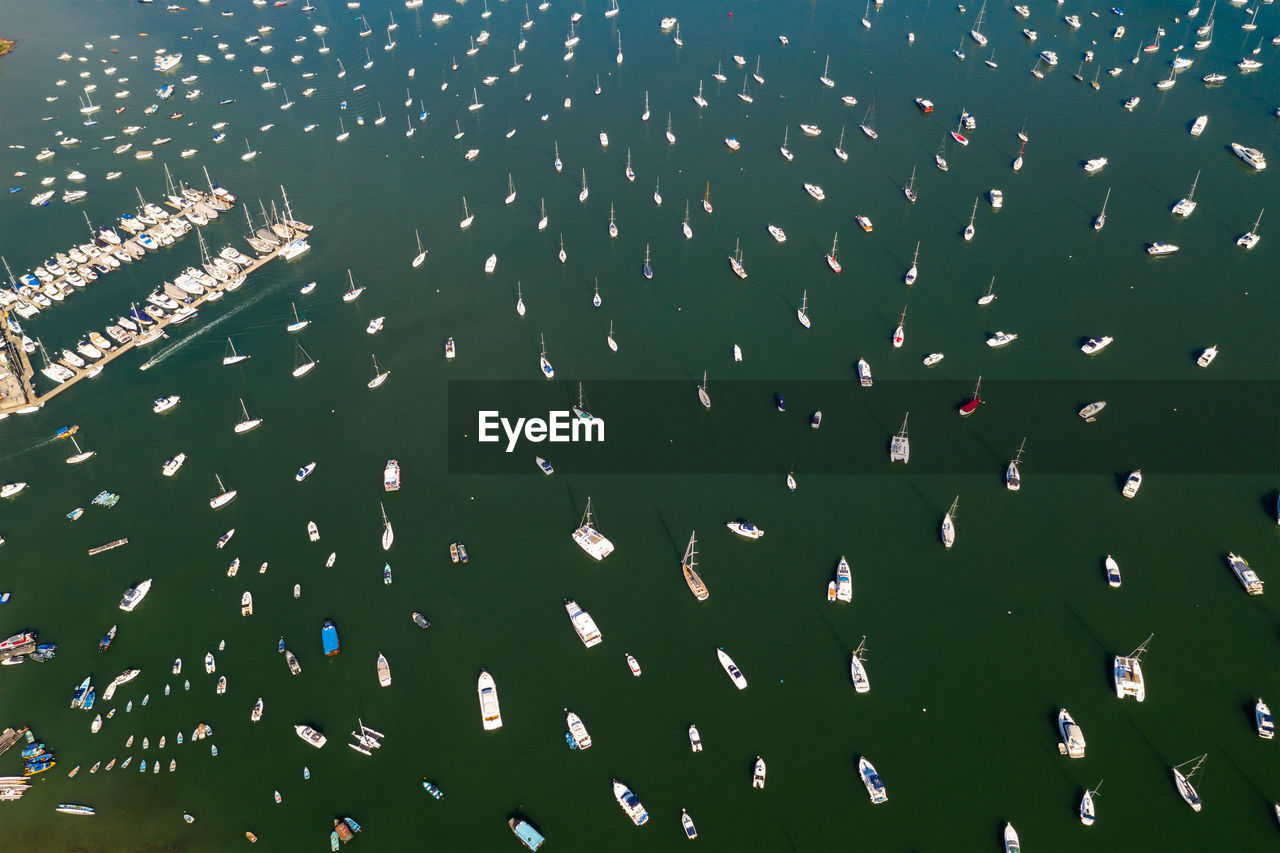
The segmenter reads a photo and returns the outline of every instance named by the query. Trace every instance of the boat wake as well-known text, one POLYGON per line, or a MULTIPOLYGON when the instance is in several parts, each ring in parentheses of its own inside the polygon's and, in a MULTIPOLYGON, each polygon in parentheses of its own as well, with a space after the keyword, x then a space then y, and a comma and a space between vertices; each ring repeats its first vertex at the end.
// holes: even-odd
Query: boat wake
POLYGON ((160 363, 201 336, 217 327, 221 324, 261 301, 268 293, 267 288, 256 294, 209 323, 200 327, 190 335, 166 346, 138 368, 144 370, 160 363))

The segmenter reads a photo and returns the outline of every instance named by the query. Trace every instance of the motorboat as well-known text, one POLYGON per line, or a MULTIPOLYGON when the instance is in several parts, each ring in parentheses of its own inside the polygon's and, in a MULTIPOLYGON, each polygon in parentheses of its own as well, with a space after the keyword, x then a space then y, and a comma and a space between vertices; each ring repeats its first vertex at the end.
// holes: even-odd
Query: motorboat
POLYGON ((729 530, 745 538, 754 540, 763 537, 764 531, 749 521, 733 521, 726 524, 729 530))
POLYGON ((1081 758, 1085 757, 1086 743, 1082 731, 1069 712, 1064 707, 1058 714, 1058 727, 1061 739, 1059 747, 1060 752, 1072 758, 1081 758))
POLYGON ((730 678, 734 685, 739 691, 747 688, 748 684, 746 678, 741 672, 731 657, 721 648, 717 648, 717 657, 722 667, 730 678))

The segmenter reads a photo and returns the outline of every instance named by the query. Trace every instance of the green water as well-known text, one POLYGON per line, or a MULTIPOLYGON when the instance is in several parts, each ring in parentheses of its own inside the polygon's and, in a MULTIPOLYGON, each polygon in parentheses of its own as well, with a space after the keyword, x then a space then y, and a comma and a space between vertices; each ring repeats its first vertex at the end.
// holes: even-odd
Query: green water
MULTIPOLYGON (((1111 449, 1148 420, 1123 398, 1087 433, 1067 406, 1057 426, 1024 416, 1012 390, 963 423, 951 411, 975 383, 1129 382, 1184 381, 1189 410, 1205 382, 1276 379, 1277 239, 1265 216, 1252 253, 1233 245, 1276 192, 1275 23, 1266 7, 1246 44, 1243 11, 1220 4, 1216 40, 1168 93, 1155 90, 1171 51, 1128 61, 1163 21, 1166 47, 1195 41, 1182 4, 1143 4, 1116 20, 1103 4, 1036 7, 1028 25, 1001 3, 984 23, 1000 68, 966 37, 964 64, 950 52, 975 19, 949 4, 887 4, 864 32, 852 4, 683 4, 680 49, 657 29, 663 8, 633 2, 608 21, 599 2, 536 10, 518 75, 507 74, 524 4, 450 4, 447 27, 399 4, 363 3, 374 35, 360 40, 354 11, 326 0, 308 20, 295 3, 281 9, 217 3, 169 15, 161 5, 50 3, 0 9, 0 32, 20 43, 0 64, 5 169, 24 190, 6 198, 0 251, 20 273, 84 236, 82 211, 104 223, 163 190, 163 167, 200 186, 199 164, 255 210, 286 186, 296 217, 316 225, 310 253, 290 264, 275 261, 158 346, 149 372, 130 354, 32 415, 0 424, 0 480, 32 483, 1 511, 1 635, 28 628, 59 647, 56 661, 0 672, 0 725, 30 724, 59 760, 22 801, 3 806, 7 838, 26 849, 231 848, 251 828, 265 849, 323 849, 333 817, 353 815, 365 849, 514 849, 504 818, 522 810, 559 849, 669 849, 682 845, 678 810, 687 808, 712 849, 994 849, 1011 820, 1027 849, 1270 849, 1280 761, 1251 725, 1257 695, 1277 704, 1275 595, 1247 598, 1222 560, 1233 549, 1275 584, 1275 395, 1237 400, 1259 427, 1237 435, 1220 418, 1144 430, 1160 466, 1132 503, 1118 497, 1118 478, 1147 459, 1111 449), (745 401, 774 416, 765 388, 821 379, 829 399, 800 396, 769 437, 779 458, 803 460, 796 494, 784 490, 785 461, 768 475, 574 475, 577 447, 547 449, 555 477, 450 473, 449 379, 537 379, 538 336, 545 335, 563 401, 586 379, 597 415, 626 411, 607 380, 670 380, 681 415, 653 428, 712 431, 723 448, 758 429, 745 401), (912 407, 917 454, 986 448, 975 475, 929 468, 825 474, 820 449, 868 442, 879 455, 900 417, 833 396, 885 394, 928 377, 931 399, 912 407), (65 703, 90 672, 101 690, 124 667, 142 668, 99 735, 65 703), (180 51, 204 96, 141 115, 159 82, 147 59, 158 46, 180 51), (1145 704, 1115 700, 1109 662, 1153 633, 1145 704), (588 498, 617 552, 597 565, 569 540, 588 498), (30 208, 38 177, 86 171, 84 202, 30 208), (1196 815, 1178 799, 1167 767, 1207 752, 1196 815), (483 733, 473 686, 482 666, 496 677, 506 726, 483 733), (1076 762, 1056 754, 1056 711, 1065 705, 1085 730, 1089 756, 1076 762), (695 603, 678 574, 684 543, 695 528, 710 600, 695 603), (134 145, 173 136, 150 163, 113 155, 104 136, 143 123, 134 145), (931 157, 964 107, 980 124, 942 175, 931 157), (565 596, 591 611, 606 641, 586 651, 567 624, 565 596), (631 785, 653 817, 637 831, 611 802, 611 777, 631 785), (855 603, 827 604, 824 588, 841 553, 853 563, 855 603), (855 772, 860 754, 877 764, 891 799, 873 809, 855 772), (99 125, 83 128, 73 103, 80 70, 92 71, 99 125), (371 759, 342 746, 358 717, 388 736, 371 759), (1231 474, 1204 474, 1198 446, 1238 442, 1231 474), (847 657, 865 633, 873 692, 853 694, 847 657), (563 743, 565 706, 581 714, 596 744, 580 756, 563 743), (96 458, 71 468, 53 430, 71 422, 96 458), (1009 455, 1029 432, 1023 491, 1009 494, 999 480, 1009 455), (1081 792, 1104 778, 1097 825, 1086 830, 1075 816, 1081 792), (1099 93, 1069 77, 1089 46, 1103 69, 1099 93), (1229 153, 1231 140, 1264 150, 1273 167, 1254 174, 1229 153), (115 609, 123 589, 150 576, 156 586, 134 614, 115 609), (1167 213, 1199 171, 1198 211, 1184 222, 1167 213), (937 523, 959 493, 956 548, 939 546, 937 523), (975 196, 1002 188, 1004 209, 979 201, 973 243, 960 238, 975 196), (714 660, 723 644, 751 684, 736 692, 714 660), (765 81, 748 107, 735 97, 759 53, 765 81), (693 387, 706 369, 717 404, 699 424, 693 387), (1056 49, 1062 62, 1040 82, 1027 73, 1037 49, 1056 49), (304 380, 291 379, 295 336, 320 363, 304 380), (386 496, 379 475, 387 457, 401 460, 405 488, 386 496), (767 529, 758 543, 735 539, 723 523, 741 516, 767 529), (220 755, 173 736, 211 723, 220 755), (1242 76, 1232 66, 1261 36, 1263 70, 1242 76), (211 649, 230 687, 220 698, 199 662, 211 649), (318 629, 334 618, 344 651, 325 660, 318 629), (583 10, 575 59, 562 61, 570 11, 583 10), (264 64, 297 104, 259 88, 253 65, 264 64), (878 385, 864 392, 851 383, 859 356, 872 362, 878 385), (1125 572, 1121 590, 1106 588, 1100 563, 1111 552, 1125 572), (220 365, 228 334, 253 358, 235 369, 220 365), (291 733, 302 721, 330 736, 318 753, 291 733), (1152 261, 1142 250, 1153 239, 1181 244, 1179 255, 1152 261), (240 497, 211 513, 216 472, 240 497), (380 551, 380 500, 397 530, 392 550, 380 551), (368 290, 354 305, 341 302, 348 267, 368 290), (1076 347, 1095 333, 1117 341, 1093 360, 1076 347), (750 277, 741 284, 726 267, 739 238, 750 277), (275 648, 282 634, 304 668, 295 680, 275 648), (94 819, 52 814, 59 801, 94 805, 94 819), (822 260, 837 230, 844 273, 836 278, 822 260), (179 760, 176 774, 136 773, 158 755, 179 760), (265 424, 239 437, 239 397, 265 424), (88 775, 92 763, 133 754, 132 767, 88 775), (769 761, 766 791, 748 785, 756 754, 769 761), (840 414, 814 434, 803 420, 816 407, 840 414), (371 351, 393 375, 369 392, 371 351), (983 345, 998 328, 1021 336, 1002 352, 983 345), (88 505, 104 487, 124 496, 111 511, 88 505), (1010 172, 1024 120, 1029 138, 1022 172, 1010 172), (159 468, 181 449, 190 460, 172 481, 159 468), (85 550, 123 535, 130 545, 90 559, 85 550), (386 653, 395 682, 379 689, 373 665, 386 653), (909 207, 900 192, 915 165, 920 202, 909 207), (1207 373, 1193 359, 1214 342, 1223 353, 1207 373), (161 418, 150 401, 174 392, 183 403, 161 418), (856 130, 874 100, 878 142, 856 130), (383 51, 388 8, 399 23, 394 52, 383 51), (243 41, 269 23, 271 55, 243 41), (684 730, 696 722, 707 749, 691 755, 684 730), (1052 463, 1066 446, 1089 459, 1075 468, 1052 463), (115 622, 120 636, 105 657, 94 643, 115 622), (412 271, 415 226, 431 254, 412 271), (464 52, 481 27, 493 36, 475 58, 464 52), (290 337, 292 301, 313 324, 290 337), (448 562, 453 540, 468 544, 469 565, 448 562), (85 141, 69 152, 54 143, 58 128, 85 141), (888 343, 905 305, 907 345, 888 343), (901 283, 920 240, 919 282, 901 283), (1089 226, 1112 186, 1106 229, 1089 226), (1089 178, 1079 164, 1098 155, 1111 165, 1089 178), (793 320, 806 289, 812 331, 793 320), (447 793, 436 803, 419 786, 425 775, 447 793), (238 615, 243 590, 255 593, 255 616, 238 615), (1199 84, 1210 69, 1229 74, 1222 88, 1199 84), (211 143, 213 121, 229 121, 226 143, 211 143), (1199 140, 1186 131, 1201 112, 1211 117, 1199 140), (820 205, 802 191, 807 180, 827 189, 820 205), (301 485, 292 472, 315 459, 317 472, 301 485), (622 653, 638 657, 645 675, 632 679, 622 653), (831 153, 843 123, 848 163, 831 153), (381 314, 387 329, 372 339, 362 329, 381 314), (936 350, 947 359, 930 372, 919 358, 936 350), (976 307, 993 275, 999 300, 976 307), (829 52, 834 90, 817 83, 829 52), (464 194, 476 224, 459 232, 464 194), (679 233, 687 199, 695 238, 679 233), (639 275, 647 242, 656 277, 639 275), (777 154, 786 127, 794 163, 777 154), (714 216, 698 205, 709 181, 714 216), (606 235, 612 202, 621 236, 606 235), (611 319, 620 351, 603 346, 611 319), (529 312, 515 315, 517 279, 529 312), (318 56, 317 21, 332 52, 318 56), (241 162, 246 135, 260 156, 241 162), (709 108, 691 103, 701 79, 709 108), (504 206, 509 171, 519 197, 504 206), (629 147, 637 181, 622 176, 629 147), (543 197, 550 226, 535 230, 543 197)), ((192 236, 23 325, 60 350, 199 258, 192 236)), ((244 245, 241 207, 204 229, 211 246, 244 245)))

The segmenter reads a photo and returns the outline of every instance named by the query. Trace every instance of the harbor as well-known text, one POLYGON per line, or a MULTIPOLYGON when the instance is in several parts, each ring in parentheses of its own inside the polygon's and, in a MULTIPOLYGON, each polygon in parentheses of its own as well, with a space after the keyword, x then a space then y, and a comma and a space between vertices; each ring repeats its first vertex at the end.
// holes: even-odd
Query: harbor
POLYGON ((1276 6, 1227 4, 1045 5, 862 3, 649 5, 633 0, 324 3, 113 4, 92 16, 73 0, 47 0, 3 25, 20 47, 0 62, 8 187, 3 254, 18 273, 53 259, 65 274, 9 292, 21 408, 0 423, 0 636, 58 641, 0 668, 4 704, 41 735, 0 756, 0 790, 30 790, 0 807, 14 849, 324 850, 521 850, 732 850, 941 850, 1254 851, 1274 847, 1280 780, 1268 720, 1277 696, 1275 372, 1280 240, 1272 230, 1280 143, 1276 6), (78 288, 57 256, 138 210, 138 192, 175 218, 169 183, 207 187, 200 166, 238 196, 234 209, 78 288), (220 301, 182 288, 230 245, 257 266, 220 301), (248 241, 289 223, 280 186, 317 239, 296 261, 248 241), (592 443, 542 441, 528 426, 561 411, 609 427, 592 443), (111 328, 156 338, 104 363, 79 347, 92 331, 120 350, 111 328), (477 411, 495 409, 520 437, 478 442, 477 411), (1257 169, 1231 143, 1264 153, 1273 168, 1257 169), (45 395, 64 369, 77 391, 45 395), (467 455, 510 461, 491 473, 467 455), (1194 50, 1211 16, 1219 34, 1194 50))

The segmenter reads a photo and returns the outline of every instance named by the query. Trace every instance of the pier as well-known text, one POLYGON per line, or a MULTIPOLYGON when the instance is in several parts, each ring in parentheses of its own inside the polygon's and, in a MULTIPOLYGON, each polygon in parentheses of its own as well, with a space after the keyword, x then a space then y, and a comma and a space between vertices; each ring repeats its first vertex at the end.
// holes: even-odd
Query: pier
POLYGON ((2 755, 18 741, 20 737, 28 731, 28 727, 24 726, 16 730, 7 727, 0 735, 0 755, 2 755))
MULTIPOLYGON (((3 347, 10 361, 11 376, 0 380, 0 415, 24 410, 33 411, 84 379, 97 376, 106 365, 138 346, 136 334, 126 343, 117 345, 99 359, 83 368, 67 367, 75 375, 41 394, 37 394, 32 381, 34 370, 27 354, 9 326, 7 311, 2 314, 4 342, 3 347)), ((242 269, 240 275, 247 277, 277 257, 296 250, 294 244, 312 230, 310 225, 290 219, 287 224, 294 236, 269 253, 256 254, 251 265, 242 269)), ((202 295, 192 297, 186 306, 196 310, 215 293, 226 294, 226 282, 220 282, 216 288, 207 289, 202 295)), ((171 318, 165 317, 143 332, 158 330, 162 333, 148 344, 168 337, 163 332, 171 323, 171 318)))
POLYGON ((107 543, 103 545, 92 548, 88 550, 88 554, 92 556, 128 544, 129 538, 125 537, 107 543))

